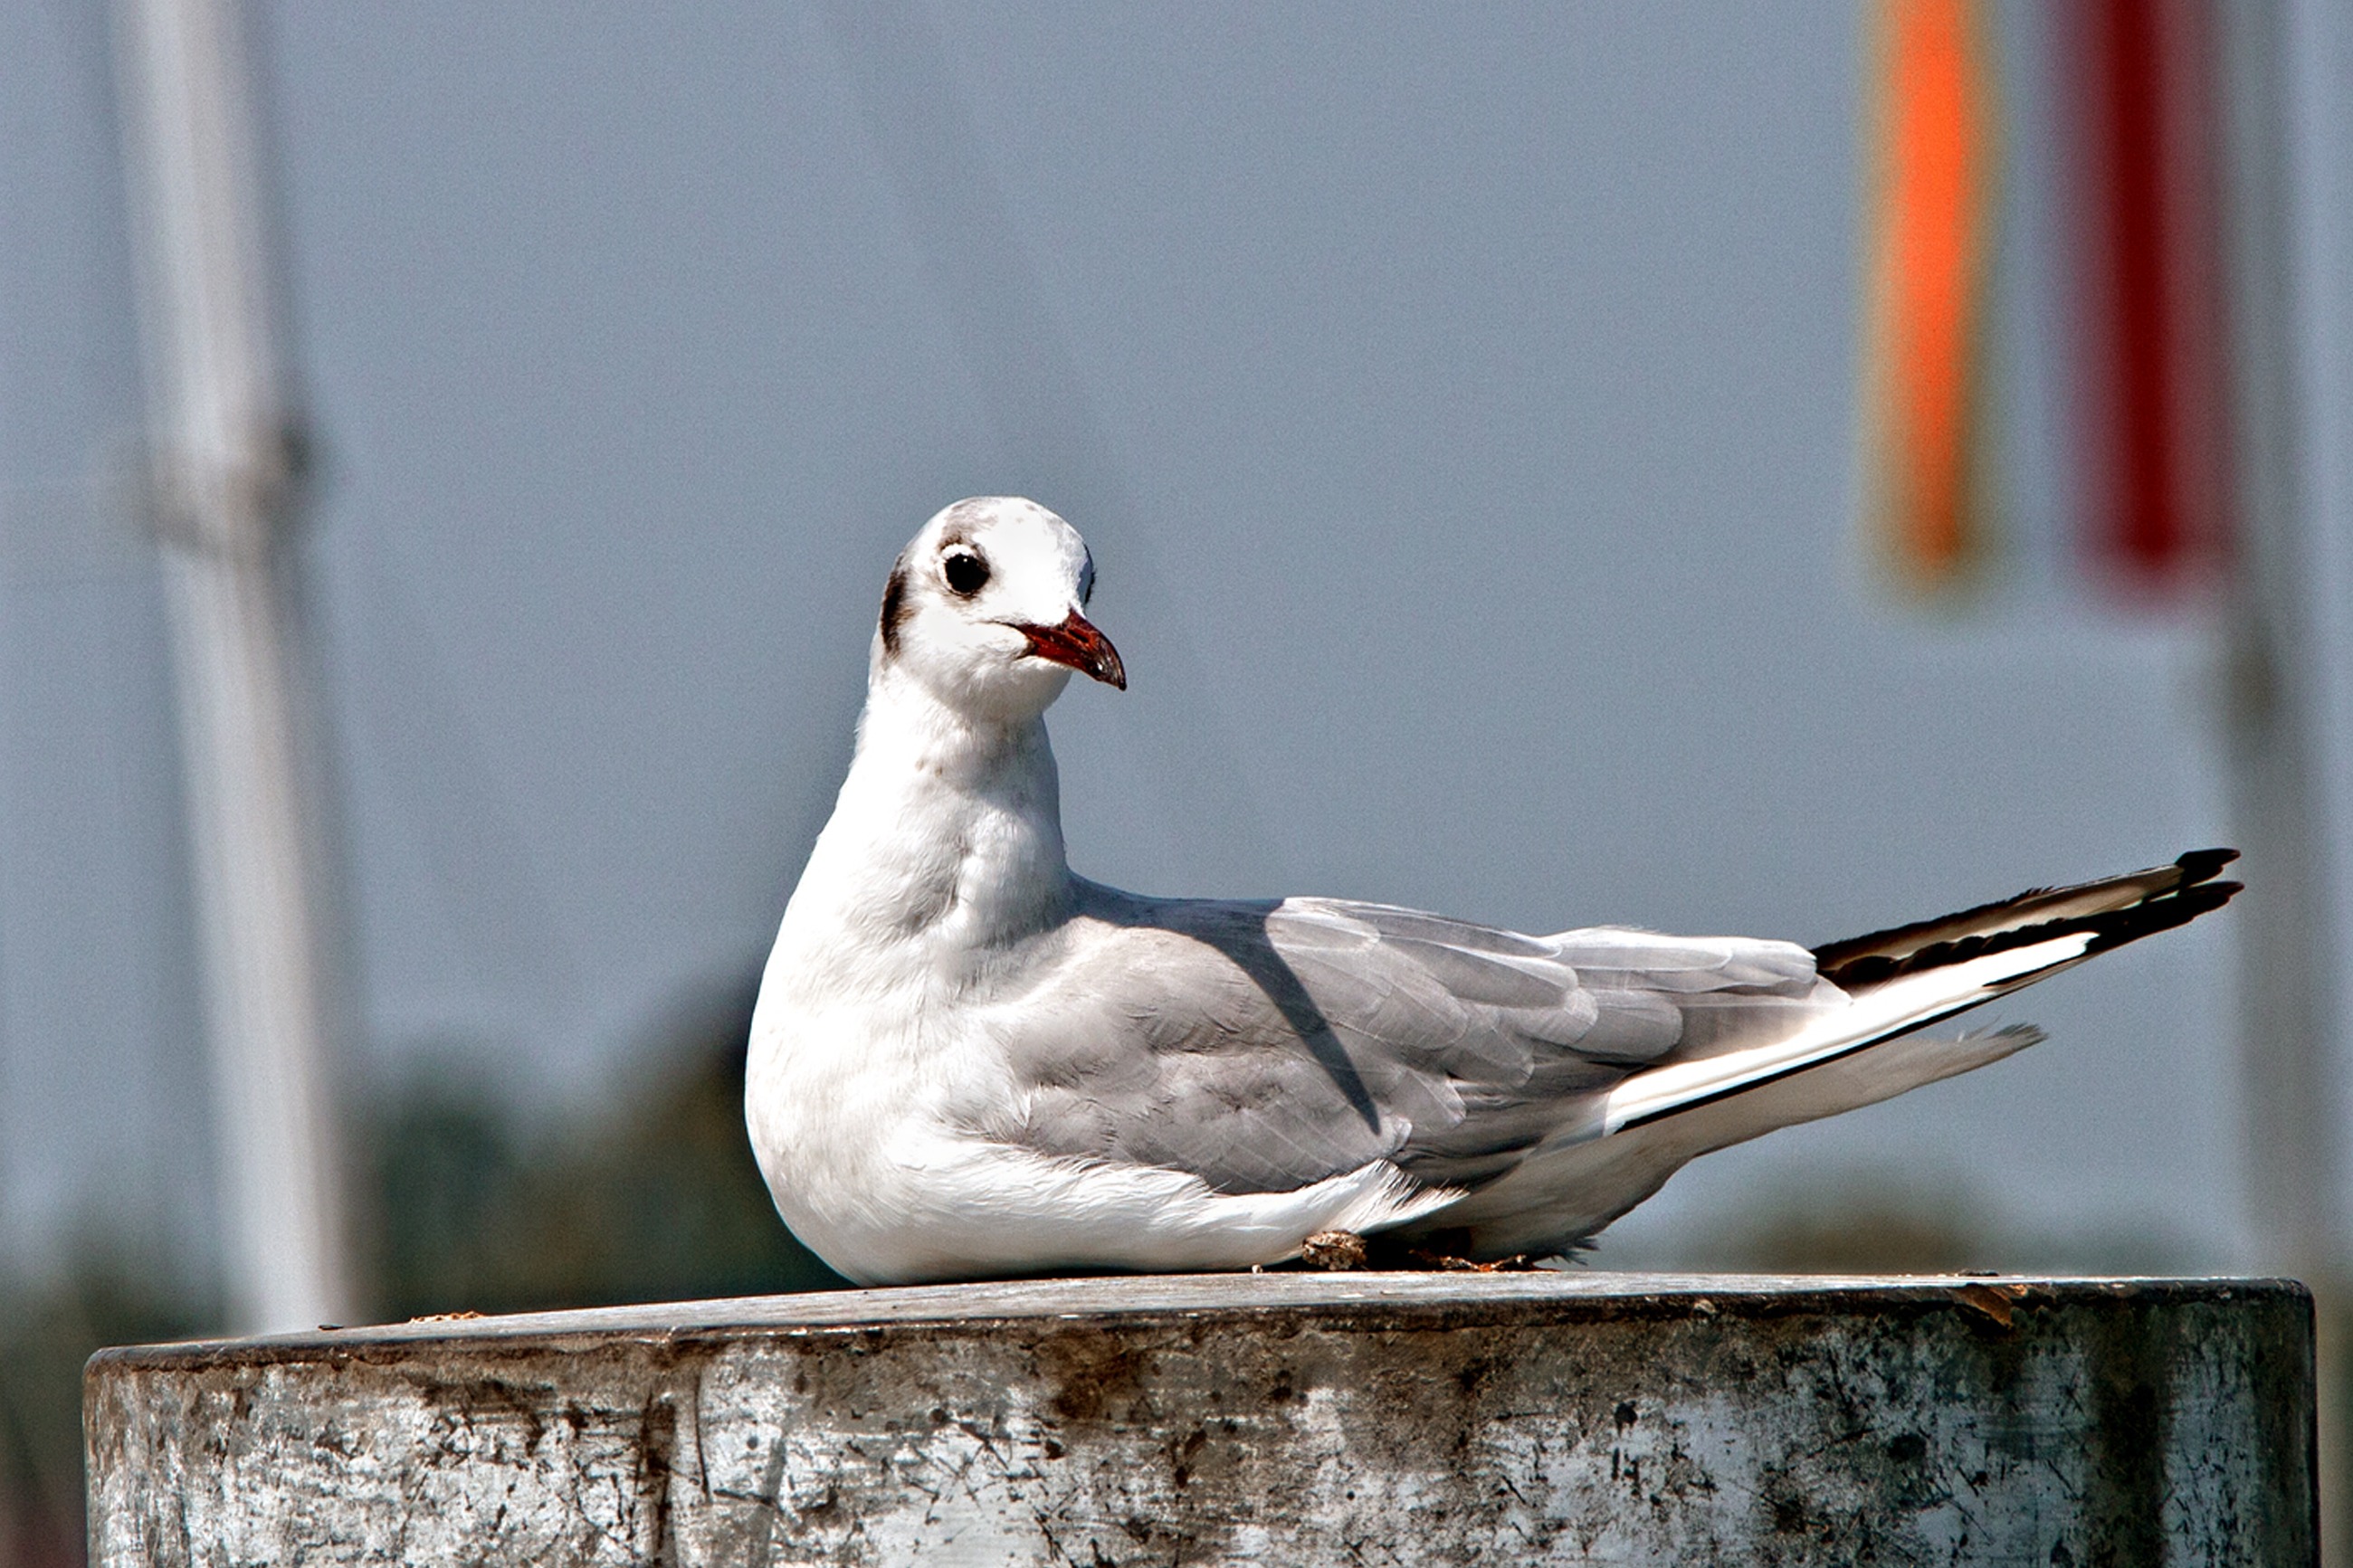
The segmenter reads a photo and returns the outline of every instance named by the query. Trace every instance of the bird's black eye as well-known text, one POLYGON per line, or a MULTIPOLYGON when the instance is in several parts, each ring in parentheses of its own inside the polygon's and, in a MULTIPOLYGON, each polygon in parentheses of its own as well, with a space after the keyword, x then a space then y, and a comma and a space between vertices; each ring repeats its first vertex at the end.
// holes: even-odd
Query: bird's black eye
POLYGON ((969 596, 978 592, 989 581, 990 570, 986 561, 978 554, 968 551, 958 551, 948 555, 944 562, 944 574, 948 586, 959 595, 969 596))

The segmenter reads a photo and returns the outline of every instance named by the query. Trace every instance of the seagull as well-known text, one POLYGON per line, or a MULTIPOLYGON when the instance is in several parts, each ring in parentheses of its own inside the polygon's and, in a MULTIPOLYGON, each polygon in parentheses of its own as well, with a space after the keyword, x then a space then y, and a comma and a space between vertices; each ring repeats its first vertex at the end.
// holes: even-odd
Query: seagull
POLYGON ((871 1285, 1113 1271, 1227 1270, 1375 1252, 1444 1264, 1560 1257, 1584 1245, 1697 1155, 1988 1065, 2042 1038, 2031 1026, 1942 1038, 1916 1032, 2102 952, 2221 907, 2240 887, 2215 878, 2234 852, 2201 850, 2150 870, 2047 890, 1820 947, 1746 937, 1682 937, 1609 925, 1535 936, 1394 906, 1322 898, 1230 900, 1145 897, 1084 879, 1068 867, 1045 714, 1075 673, 1124 689, 1121 657, 1085 615, 1095 571, 1080 533, 1033 500, 976 497, 939 511, 898 556, 884 587, 853 763, 781 921, 753 1019, 744 1102, 750 1141, 779 1213, 797 1237, 849 1280, 871 1285))

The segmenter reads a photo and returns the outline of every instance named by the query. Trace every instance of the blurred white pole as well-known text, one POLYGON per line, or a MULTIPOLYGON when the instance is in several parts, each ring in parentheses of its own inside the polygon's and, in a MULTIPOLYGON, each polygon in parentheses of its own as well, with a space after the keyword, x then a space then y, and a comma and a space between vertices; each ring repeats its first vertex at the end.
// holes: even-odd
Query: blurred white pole
POLYGON ((271 320, 274 288, 237 0, 119 0, 119 38, 134 230, 142 265, 142 322, 155 450, 153 496, 174 649, 228 1254, 226 1279, 235 1325, 246 1331, 281 1331, 348 1321, 353 1305, 333 1106, 328 1084, 316 813, 306 809, 307 754, 300 731, 284 535, 299 495, 299 429, 284 402, 271 320))
POLYGON ((2343 1179, 2338 1050, 2343 1031, 2343 935, 2332 753, 2341 747, 2336 710, 2353 604, 2347 603, 2324 503, 2330 431, 2319 355, 2331 285, 2311 267, 2313 142, 2298 100, 2293 5, 2223 7, 2232 38, 2230 165, 2241 540, 2229 632, 2229 752, 2250 892, 2236 913, 2242 944, 2252 1185, 2258 1235, 2275 1265, 2332 1269, 2339 1254, 2343 1179))
POLYGON ((2348 1276, 2343 1249, 2345 1052, 2353 1037, 2353 881, 2347 838, 2353 826, 2353 445, 2352 242, 2346 209, 2353 132, 2353 35, 2340 0, 2269 0, 2215 7, 2224 31, 2238 460, 2242 542, 2230 630, 2229 753, 2248 891, 2238 907, 2250 1192, 2262 1264, 2304 1276, 2318 1295, 2321 1559, 2353 1562, 2353 1449, 2347 1418, 2348 1276))

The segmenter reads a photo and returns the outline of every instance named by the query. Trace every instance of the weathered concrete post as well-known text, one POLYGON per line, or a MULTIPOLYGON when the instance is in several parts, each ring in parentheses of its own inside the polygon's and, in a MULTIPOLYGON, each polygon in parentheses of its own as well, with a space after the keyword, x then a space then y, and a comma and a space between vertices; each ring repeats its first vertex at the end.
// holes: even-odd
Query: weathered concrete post
POLYGON ((1580 1274, 1185 1277, 851 1292, 479 1320, 100 1353, 86 1379, 92 1561, 104 1565, 269 1563, 2306 1563, 2313 1560, 2312 1312, 2303 1288, 2281 1281, 1847 1280, 1580 1274))

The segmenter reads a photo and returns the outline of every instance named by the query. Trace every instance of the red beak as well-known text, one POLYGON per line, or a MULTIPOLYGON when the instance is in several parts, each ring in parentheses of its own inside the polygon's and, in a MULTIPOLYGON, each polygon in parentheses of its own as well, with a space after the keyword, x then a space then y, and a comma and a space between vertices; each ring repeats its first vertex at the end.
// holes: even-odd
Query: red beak
POLYGON ((1060 664, 1124 690, 1126 684, 1123 664, 1110 640, 1074 609, 1059 626, 1050 626, 1017 623, 1014 627, 1028 638, 1029 655, 1060 664))

